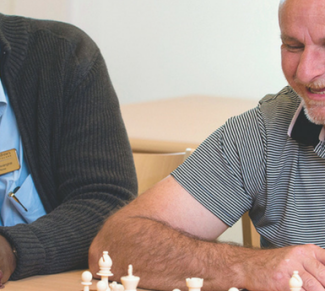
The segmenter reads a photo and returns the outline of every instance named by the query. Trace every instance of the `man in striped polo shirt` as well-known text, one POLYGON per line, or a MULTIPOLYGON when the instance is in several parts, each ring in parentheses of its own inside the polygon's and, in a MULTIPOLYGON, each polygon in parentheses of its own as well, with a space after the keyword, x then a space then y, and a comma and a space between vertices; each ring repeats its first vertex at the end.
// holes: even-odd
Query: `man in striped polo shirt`
POLYGON ((303 280, 303 289, 310 291, 324 290, 325 280, 325 184, 325 0, 287 0, 280 3, 279 20, 283 44, 281 48, 283 71, 289 85, 277 94, 264 97, 255 108, 239 116, 229 119, 226 124, 212 133, 186 161, 168 177, 110 218, 92 243, 89 260, 92 271, 96 272, 98 257, 103 249, 109 249, 114 263, 114 273, 117 278, 124 272, 127 263, 132 263, 137 273, 141 278, 140 286, 151 289, 170 290, 184 286, 184 278, 192 276, 204 278, 204 290, 226 290, 233 286, 250 290, 289 290, 288 281, 294 270, 298 270, 303 280), (215 242, 216 238, 239 219, 247 210, 261 236, 261 249, 252 249, 215 242))

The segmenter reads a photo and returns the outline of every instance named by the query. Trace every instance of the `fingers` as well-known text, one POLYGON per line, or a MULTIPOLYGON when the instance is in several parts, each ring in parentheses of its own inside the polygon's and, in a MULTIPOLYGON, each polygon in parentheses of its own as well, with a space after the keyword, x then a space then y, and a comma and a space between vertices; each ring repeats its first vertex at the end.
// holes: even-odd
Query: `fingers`
POLYGON ((304 289, 308 291, 316 291, 321 290, 323 291, 325 286, 325 266, 322 260, 323 259, 319 260, 319 258, 321 258, 325 255, 325 251, 321 248, 319 248, 315 246, 310 246, 306 245, 305 247, 308 248, 312 248, 313 253, 314 251, 315 256, 311 256, 303 260, 303 266, 305 271, 301 275, 303 282, 304 289))
POLYGON ((310 246, 315 248, 315 258, 324 265, 325 265, 325 250, 323 248, 313 245, 307 245, 305 246, 310 246))
POLYGON ((306 291, 324 291, 324 286, 318 279, 307 272, 303 272, 301 275, 301 276, 303 283, 303 289, 306 291))
POLYGON ((281 265, 282 271, 284 267, 289 272, 291 277, 293 271, 297 270, 303 282, 303 289, 306 291, 324 291, 325 281, 325 267, 324 262, 325 254, 325 250, 315 245, 310 244, 304 245, 289 247, 288 251, 285 255, 286 260, 282 260, 281 265), (287 262, 284 264, 283 262, 287 262))

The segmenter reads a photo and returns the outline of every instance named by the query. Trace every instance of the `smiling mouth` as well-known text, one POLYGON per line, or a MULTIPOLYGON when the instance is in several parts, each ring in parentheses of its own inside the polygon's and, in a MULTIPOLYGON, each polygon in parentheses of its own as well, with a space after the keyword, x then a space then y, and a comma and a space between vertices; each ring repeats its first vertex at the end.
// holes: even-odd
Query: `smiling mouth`
POLYGON ((311 93, 316 94, 325 94, 325 90, 324 86, 323 88, 316 88, 318 89, 314 88, 308 87, 308 91, 311 93))

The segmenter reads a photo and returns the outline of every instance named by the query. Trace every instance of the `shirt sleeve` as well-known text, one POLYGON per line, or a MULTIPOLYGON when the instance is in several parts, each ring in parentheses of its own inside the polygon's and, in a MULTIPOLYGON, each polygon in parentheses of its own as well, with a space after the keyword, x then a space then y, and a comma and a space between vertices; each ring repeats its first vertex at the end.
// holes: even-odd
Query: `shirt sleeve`
POLYGON ((262 117, 259 108, 257 107, 236 117, 230 118, 227 122, 208 137, 184 163, 177 168, 172 174, 176 181, 206 208, 228 225, 232 226, 245 212, 251 208, 254 202, 254 198, 262 187, 265 182, 265 129, 262 117))

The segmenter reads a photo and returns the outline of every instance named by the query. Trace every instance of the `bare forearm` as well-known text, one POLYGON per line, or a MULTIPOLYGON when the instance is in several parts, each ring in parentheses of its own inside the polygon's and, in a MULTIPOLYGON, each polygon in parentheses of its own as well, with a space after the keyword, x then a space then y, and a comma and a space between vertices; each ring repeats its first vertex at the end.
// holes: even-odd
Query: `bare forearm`
POLYGON ((108 219, 90 247, 89 258, 89 266, 94 275, 98 270, 98 261, 104 250, 108 251, 113 261, 112 271, 114 275, 111 279, 119 281, 121 276, 126 275, 128 265, 132 264, 136 275, 140 276, 140 287, 151 289, 170 290, 177 288, 185 289, 185 279, 189 277, 200 277, 204 279, 203 290, 228 290, 231 286, 252 291, 273 290, 289 291, 289 280, 294 270, 298 271, 304 283, 303 289, 307 291, 324 291, 325 281, 325 250, 315 245, 299 245, 267 250, 253 249, 208 241, 221 234, 226 226, 223 222, 208 211, 171 178, 167 178, 123 208, 108 219), (197 238, 176 229, 182 229, 204 239, 197 238))
POLYGON ((313 245, 292 246, 276 249, 260 250, 201 240, 182 233, 154 220, 138 217, 125 217, 121 219, 118 212, 116 216, 112 216, 106 223, 92 244, 90 250, 90 267, 92 272, 96 273, 98 269, 98 262, 103 250, 108 250, 113 262, 112 270, 114 274, 113 280, 119 281, 121 276, 126 274, 128 265, 133 264, 135 274, 141 277, 139 286, 148 289, 171 290, 175 288, 185 289, 185 279, 189 277, 199 277, 204 278, 204 290, 228 290, 231 286, 252 291, 263 290, 278 290, 289 291, 289 280, 294 270, 298 270, 304 282, 304 289, 310 291, 317 291, 324 290, 325 282, 324 274, 325 270, 325 251, 320 247, 313 245))
POLYGON ((103 250, 108 250, 113 262, 112 272, 115 274, 113 280, 119 280, 121 276, 125 274, 129 264, 133 265, 135 274, 141 277, 140 286, 144 288, 153 289, 171 290, 175 288, 184 288, 185 284, 185 279, 189 277, 199 277, 204 278, 204 290, 226 290, 232 286, 242 287, 243 283, 240 277, 241 271, 241 267, 239 255, 244 249, 239 247, 200 240, 173 229, 161 223, 147 218, 135 217, 130 217, 123 221, 123 226, 119 225, 113 216, 109 220, 101 232, 106 232, 100 234, 93 243, 90 250, 90 267, 93 273, 97 273, 98 264, 98 260, 103 250))

